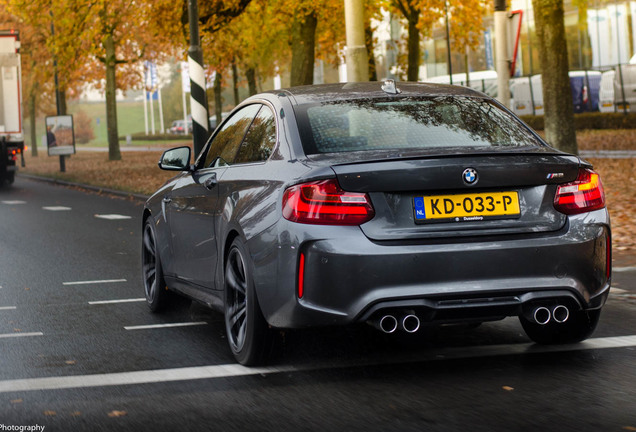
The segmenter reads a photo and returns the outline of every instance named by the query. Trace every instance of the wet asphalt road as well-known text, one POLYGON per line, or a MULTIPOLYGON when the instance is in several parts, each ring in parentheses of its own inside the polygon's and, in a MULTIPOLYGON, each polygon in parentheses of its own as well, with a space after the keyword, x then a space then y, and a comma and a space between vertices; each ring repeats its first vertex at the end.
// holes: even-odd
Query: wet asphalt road
POLYGON ((185 303, 163 315, 151 315, 144 303, 140 277, 141 203, 18 178, 14 187, 0 190, 0 431, 38 425, 48 431, 235 431, 636 431, 636 260, 619 256, 612 292, 593 338, 584 343, 552 350, 531 344, 514 318, 470 329, 465 327, 426 328, 413 337, 388 337, 367 326, 349 328, 286 332, 273 365, 258 370, 235 366, 225 340, 221 316, 198 305, 185 303))

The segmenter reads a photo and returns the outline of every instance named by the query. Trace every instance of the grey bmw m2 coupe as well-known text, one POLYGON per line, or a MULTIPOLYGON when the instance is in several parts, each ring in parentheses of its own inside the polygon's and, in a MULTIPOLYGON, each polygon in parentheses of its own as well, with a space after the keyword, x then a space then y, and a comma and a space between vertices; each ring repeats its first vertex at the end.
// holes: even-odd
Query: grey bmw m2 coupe
POLYGON ((276 329, 368 323, 385 333, 416 332, 423 324, 476 323, 517 316, 530 339, 541 344, 568 343, 584 340, 594 331, 611 285, 611 228, 601 180, 590 164, 576 156, 554 150, 516 116, 487 95, 462 87, 387 81, 383 83, 353 83, 300 87, 257 94, 244 101, 220 124, 198 156, 185 146, 164 152, 159 168, 179 172, 148 200, 143 211, 142 275, 148 306, 154 313, 170 306, 175 292, 223 312, 230 349, 239 363, 253 365, 266 361, 276 329))

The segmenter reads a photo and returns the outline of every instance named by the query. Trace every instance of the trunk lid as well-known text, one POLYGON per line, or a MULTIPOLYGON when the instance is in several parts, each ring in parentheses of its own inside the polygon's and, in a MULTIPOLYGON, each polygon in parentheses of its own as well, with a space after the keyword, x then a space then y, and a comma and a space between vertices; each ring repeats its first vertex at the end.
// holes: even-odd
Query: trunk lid
POLYGON ((558 153, 468 154, 454 155, 360 161, 353 156, 348 163, 339 163, 331 166, 341 187, 347 191, 368 193, 376 213, 375 218, 360 227, 370 239, 381 241, 402 240, 547 232, 562 229, 568 217, 554 209, 553 202, 557 185, 576 179, 580 162, 577 157, 558 153), (418 211, 425 201, 426 211, 418 211))

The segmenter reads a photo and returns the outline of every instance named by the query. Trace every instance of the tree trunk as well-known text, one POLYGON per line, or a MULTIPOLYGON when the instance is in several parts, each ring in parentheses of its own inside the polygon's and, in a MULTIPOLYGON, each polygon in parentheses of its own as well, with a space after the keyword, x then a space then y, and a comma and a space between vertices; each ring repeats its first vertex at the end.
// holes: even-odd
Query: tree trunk
POLYGON ((31 154, 34 158, 38 156, 38 151, 37 147, 38 145, 36 129, 36 91, 35 88, 29 98, 29 105, 30 127, 30 135, 32 148, 31 149, 31 154))
POLYGON ((374 54, 373 45, 373 41, 374 35, 373 30, 371 26, 370 20, 365 20, 365 43, 367 51, 368 64, 369 74, 369 81, 378 81, 376 64, 374 54))
POLYGON ((302 17, 295 18, 292 24, 291 46, 292 54, 291 75, 290 80, 291 86, 305 85, 309 85, 313 84, 315 40, 315 36, 317 24, 317 18, 315 12, 313 11, 302 17))
POLYGON ((469 87, 470 85, 470 77, 469 58, 469 51, 467 47, 465 53, 464 57, 465 69, 466 82, 466 86, 469 87))
POLYGON ((232 67, 233 85, 234 102, 235 106, 239 104, 239 100, 238 79, 238 72, 236 63, 233 60, 231 67, 232 67))
POLYGON ((246 79, 247 77, 249 95, 251 96, 257 93, 256 72, 255 68, 250 67, 246 71, 246 79))
POLYGON ((214 86, 214 94, 216 123, 218 128, 222 120, 222 81, 221 74, 218 70, 215 75, 214 86))
POLYGON ((105 50, 106 84, 105 90, 106 102, 106 112, 107 136, 109 151, 109 161, 121 160, 121 156, 119 144, 117 118, 116 93, 116 55, 113 35, 109 34, 104 37, 103 43, 105 50))
POLYGON ((568 54, 565 34, 563 0, 532 0, 538 43, 539 60, 542 72, 542 85, 545 115, 544 114, 546 140, 553 146, 560 150, 574 154, 578 153, 574 124, 573 105, 572 95, 568 73, 568 54))
POLYGON ((417 81, 419 74, 420 50, 420 32, 417 26, 419 18, 419 12, 412 10, 411 15, 408 20, 408 55, 407 78, 408 81, 417 81))

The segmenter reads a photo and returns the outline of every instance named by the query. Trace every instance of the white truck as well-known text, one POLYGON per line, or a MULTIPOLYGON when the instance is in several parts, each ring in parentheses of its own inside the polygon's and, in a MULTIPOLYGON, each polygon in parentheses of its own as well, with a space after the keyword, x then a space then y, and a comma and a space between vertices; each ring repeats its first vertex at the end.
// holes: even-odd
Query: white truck
POLYGON ((6 183, 12 184, 15 178, 15 174, 18 169, 18 159, 23 162, 24 140, 22 126, 21 103, 21 67, 19 50, 20 46, 19 34, 18 30, 0 30, 0 187, 6 183))
POLYGON ((614 99, 616 103, 616 108, 618 112, 622 112, 626 111, 631 112, 636 112, 636 54, 630 59, 629 64, 617 66, 614 83, 614 99))

